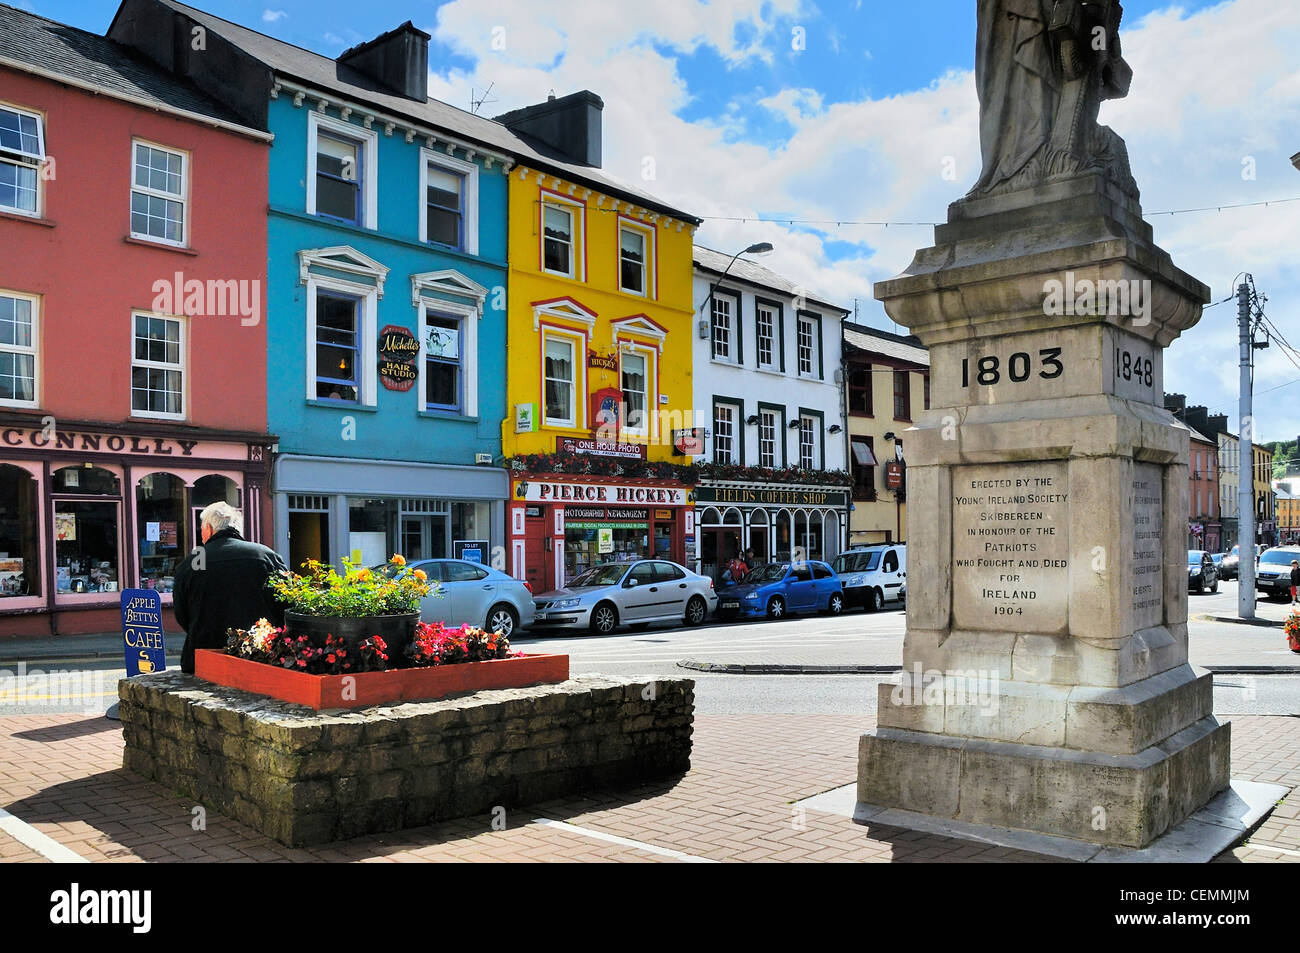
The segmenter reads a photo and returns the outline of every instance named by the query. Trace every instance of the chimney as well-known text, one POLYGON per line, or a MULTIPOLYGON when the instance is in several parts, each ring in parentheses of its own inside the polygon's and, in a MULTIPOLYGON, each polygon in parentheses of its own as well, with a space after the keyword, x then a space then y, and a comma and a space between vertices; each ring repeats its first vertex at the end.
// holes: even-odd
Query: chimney
POLYGON ((343 52, 337 59, 338 65, 349 67, 376 83, 388 92, 422 103, 427 102, 428 54, 429 35, 418 29, 408 20, 397 28, 343 52))
POLYGON ((600 168, 602 160, 602 117, 603 100, 587 89, 558 98, 552 96, 545 102, 510 111, 495 118, 515 133, 532 139, 557 152, 564 161, 600 168))
POLYGON ((1207 425, 1213 434, 1228 433, 1228 417, 1224 414, 1210 415, 1207 418, 1207 425))
POLYGON ((1185 395, 1179 394, 1164 394, 1164 403, 1165 409, 1170 411, 1177 417, 1181 419, 1185 411, 1186 405, 1186 399, 1185 395))

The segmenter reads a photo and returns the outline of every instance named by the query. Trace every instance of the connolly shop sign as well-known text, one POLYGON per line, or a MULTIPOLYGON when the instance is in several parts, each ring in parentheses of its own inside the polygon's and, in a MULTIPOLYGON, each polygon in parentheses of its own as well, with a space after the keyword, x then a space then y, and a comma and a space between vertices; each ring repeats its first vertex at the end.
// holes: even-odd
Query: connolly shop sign
POLYGON ((630 485, 561 483, 528 480, 515 482, 514 499, 519 501, 553 503, 558 502, 586 503, 612 505, 635 505, 684 506, 691 502, 686 488, 657 487, 630 485))
POLYGON ((31 429, 7 428, 0 431, 0 443, 10 447, 81 451, 129 452, 139 454, 190 456, 199 442, 194 440, 138 437, 115 434, 88 433, 52 428, 31 429))

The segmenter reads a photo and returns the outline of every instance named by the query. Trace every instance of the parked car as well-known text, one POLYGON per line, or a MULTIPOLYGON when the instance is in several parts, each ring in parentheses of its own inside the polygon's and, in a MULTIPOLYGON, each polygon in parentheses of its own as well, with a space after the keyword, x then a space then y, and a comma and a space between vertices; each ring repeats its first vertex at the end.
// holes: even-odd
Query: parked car
POLYGON ((424 570, 430 583, 438 583, 437 588, 422 600, 420 614, 421 622, 441 621, 450 626, 468 624, 511 637, 532 624, 534 619, 534 601, 529 584, 490 567, 470 560, 449 558, 412 561, 409 568, 424 570))
POLYGON ((1217 593, 1219 577, 1210 553, 1198 550, 1188 550, 1188 581, 1189 591, 1204 593, 1207 589, 1212 593, 1217 593))
POLYGON ((729 590, 719 600, 719 614, 778 619, 792 613, 822 611, 838 614, 843 610, 844 602, 841 580, 830 565, 824 562, 808 560, 795 563, 781 562, 761 565, 747 574, 743 582, 729 590))
POLYGON ((1232 551, 1222 555, 1222 559, 1217 564, 1220 578, 1225 580, 1238 578, 1239 572, 1239 562, 1238 547, 1233 547, 1232 551))
POLYGON ((845 605, 852 607, 864 607, 871 611, 879 611, 888 601, 902 603, 906 573, 906 545, 901 543, 891 543, 854 548, 834 558, 833 567, 842 580, 845 605))
POLYGON ((597 634, 607 634, 624 624, 640 627, 657 622, 684 623, 691 626, 701 625, 718 604, 711 579, 670 561, 657 559, 622 563, 608 563, 588 569, 571 580, 562 588, 535 596, 535 627, 584 627, 597 634))
POLYGON ((1260 555, 1256 576, 1255 585, 1257 592, 1264 592, 1270 597, 1289 598, 1291 582, 1290 573, 1292 560, 1300 560, 1300 546, 1285 546, 1268 549, 1260 555))

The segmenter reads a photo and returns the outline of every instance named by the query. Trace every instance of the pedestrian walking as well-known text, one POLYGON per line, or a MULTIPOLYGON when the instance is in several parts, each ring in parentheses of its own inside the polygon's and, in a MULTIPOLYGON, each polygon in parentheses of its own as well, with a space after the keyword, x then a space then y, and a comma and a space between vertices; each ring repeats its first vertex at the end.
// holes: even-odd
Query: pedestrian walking
POLYGON ((1300 561, 1292 559, 1291 564, 1290 576, 1291 578, 1291 601, 1294 606, 1297 602, 1297 588, 1300 587, 1300 561))
POLYGON ((200 514, 202 546, 182 563, 175 573, 173 605, 177 622, 187 633, 181 660, 182 671, 193 675, 195 649, 218 649, 225 648, 228 628, 246 629, 262 617, 278 626, 283 623, 283 607, 265 585, 272 575, 287 570, 283 560, 271 549, 244 539, 242 535, 242 515, 238 509, 222 501, 206 507, 200 514))

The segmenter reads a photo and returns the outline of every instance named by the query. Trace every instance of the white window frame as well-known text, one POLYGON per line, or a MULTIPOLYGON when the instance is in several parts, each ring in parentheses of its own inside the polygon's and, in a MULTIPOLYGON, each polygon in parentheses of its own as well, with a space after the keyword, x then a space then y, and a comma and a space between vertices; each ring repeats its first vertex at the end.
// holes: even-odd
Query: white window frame
POLYGON ((644 359, 645 375, 645 402, 643 427, 631 427, 625 419, 621 430, 631 435, 643 437, 653 436, 657 434, 658 403, 656 382, 658 369, 656 363, 657 353, 654 349, 637 345, 623 344, 619 350, 619 368, 618 372, 620 399, 623 393, 623 359, 626 354, 644 359))
MULTIPOLYGON (((131 372, 138 367, 162 370, 179 370, 181 377, 180 391, 181 413, 169 413, 135 409, 133 393, 130 397, 131 416, 138 418, 173 420, 187 420, 189 380, 187 339, 189 330, 188 322, 185 316, 142 310, 132 310, 130 323, 131 359, 131 372), (136 332, 135 325, 137 317, 175 321, 179 324, 178 345, 178 364, 137 359, 135 355, 136 332)), ((130 377, 127 390, 134 391, 130 377)))
MULTIPOLYGON (((129 189, 132 196, 137 192, 147 196, 180 203, 182 212, 182 236, 179 242, 135 231, 132 226, 129 230, 132 239, 175 247, 189 247, 191 226, 190 179, 190 157, 187 151, 141 138, 133 138, 131 142, 129 189), (181 191, 179 195, 137 185, 135 179, 137 145, 181 157, 181 191)), ((130 228, 130 205, 128 201, 128 223, 130 228)))
POLYGON ((548 428, 567 429, 580 429, 585 418, 585 409, 582 405, 586 394, 585 371, 586 337, 580 333, 546 326, 542 332, 541 363, 541 388, 540 401, 543 426, 548 428), (571 419, 552 418, 548 415, 546 403, 546 359, 547 343, 552 337, 569 343, 573 353, 573 378, 571 382, 573 393, 571 404, 573 415, 571 419))
POLYGON ((798 377, 818 378, 818 350, 820 343, 818 339, 817 328, 818 323, 814 318, 803 315, 797 315, 796 332, 796 372, 798 377), (803 349, 802 339, 805 326, 808 330, 809 350, 809 368, 805 371, 803 367, 803 349))
MULTIPOLYGON (((37 125, 38 153, 20 151, 11 154, 34 160, 33 168, 36 174, 36 191, 35 208, 29 211, 21 208, 0 205, 0 209, 6 213, 37 218, 42 216, 44 208, 43 174, 46 158, 45 117, 42 113, 0 100, 0 108, 35 120, 37 125)), ((10 165, 25 166, 24 162, 6 158, 1 160, 10 165)))
POLYGON ((617 277, 619 289, 623 293, 651 299, 657 297, 657 286, 655 262, 656 250, 656 231, 653 226, 620 216, 618 222, 617 277), (634 233, 640 234, 644 242, 642 270, 643 274, 643 288, 639 291, 625 287, 622 282, 622 235, 625 230, 634 233))
MULTIPOLYGON (((355 406, 376 407, 377 369, 377 313, 378 289, 374 286, 308 272, 305 282, 306 294, 306 400, 311 404, 335 406, 333 402, 324 402, 316 395, 316 334, 317 318, 316 307, 318 290, 331 291, 361 298, 360 325, 358 329, 359 400, 355 406)), ((336 405, 344 410, 349 404, 341 402, 336 405)))
POLYGON ((761 408, 758 412, 759 416, 758 453, 758 465, 762 467, 773 468, 780 466, 777 450, 780 449, 780 443, 782 439, 782 429, 783 425, 775 411, 761 408), (769 416, 772 420, 772 437, 770 442, 772 450, 772 463, 764 462, 764 429, 769 416))
POLYGON ((711 358, 714 362, 738 366, 740 362, 738 347, 740 300, 738 295, 727 293, 719 293, 716 289, 710 297, 710 344, 711 358), (727 327, 727 356, 719 356, 717 346, 717 330, 719 326, 716 317, 717 303, 720 299, 726 301, 729 309, 727 327))
POLYGON ((462 375, 462 406, 460 414, 467 417, 478 417, 478 378, 477 329, 480 313, 477 308, 439 299, 424 299, 420 301, 418 322, 420 349, 417 386, 419 390, 417 409, 424 412, 456 414, 441 408, 428 408, 426 398, 426 356, 424 351, 430 312, 456 316, 461 321, 462 337, 461 371, 462 375))
POLYGON ((819 469, 818 422, 815 417, 802 413, 799 418, 799 456, 800 466, 807 469, 819 469), (808 463, 804 462, 805 435, 807 435, 808 463))
POLYGON ((549 192, 543 192, 539 204, 538 234, 539 238, 539 266, 542 273, 585 281, 585 243, 586 239, 585 218, 585 205, 579 202, 575 202, 549 192), (570 215, 571 226, 570 241, 570 270, 566 272, 554 270, 547 267, 545 261, 545 213, 547 206, 553 206, 564 211, 570 215))
POLYGON ((780 311, 775 306, 755 301, 755 351, 757 366, 762 369, 771 370, 778 368, 778 349, 779 345, 778 326, 780 311), (764 311, 770 318, 768 334, 769 359, 764 361, 762 355, 763 339, 762 323, 764 311))
POLYGON ((0 288, 0 296, 27 301, 31 304, 32 346, 12 345, 0 345, 0 350, 19 355, 31 354, 33 358, 33 400, 27 401, 0 397, 0 406, 26 408, 39 406, 41 401, 41 365, 39 349, 39 314, 40 298, 34 295, 0 288))
POLYGON ((428 172, 430 165, 440 166, 445 171, 463 176, 464 181, 462 218, 463 236, 461 251, 471 255, 479 255, 479 169, 476 163, 461 160, 423 147, 420 151, 420 168, 418 202, 419 216, 419 238, 422 243, 428 243, 427 200, 428 172))
MULTIPOLYGON (((378 131, 341 120, 313 111, 308 116, 306 200, 306 215, 317 216, 316 193, 318 134, 321 128, 360 142, 363 148, 361 189, 364 209, 362 223, 350 227, 360 227, 373 230, 377 228, 378 131)), ((349 227, 349 223, 326 219, 340 226, 349 227)))
POLYGON ((738 442, 743 432, 740 428, 744 425, 741 416, 741 410, 736 404, 725 401, 715 401, 713 407, 714 444, 713 462, 728 465, 736 465, 740 463, 740 447, 738 442), (724 409, 730 413, 729 427, 731 432, 726 436, 729 442, 726 461, 719 459, 719 451, 718 440, 722 433, 719 424, 718 411, 724 409))

